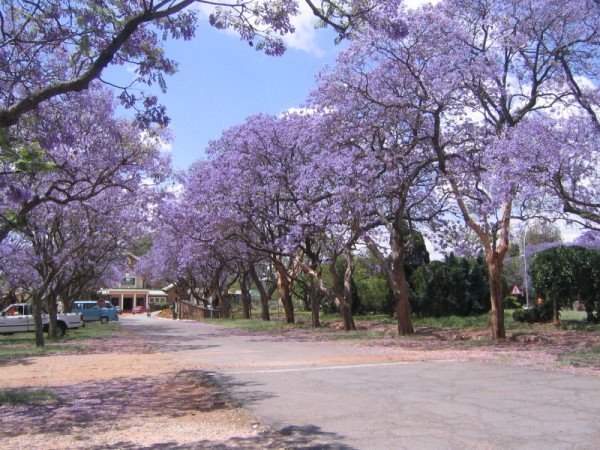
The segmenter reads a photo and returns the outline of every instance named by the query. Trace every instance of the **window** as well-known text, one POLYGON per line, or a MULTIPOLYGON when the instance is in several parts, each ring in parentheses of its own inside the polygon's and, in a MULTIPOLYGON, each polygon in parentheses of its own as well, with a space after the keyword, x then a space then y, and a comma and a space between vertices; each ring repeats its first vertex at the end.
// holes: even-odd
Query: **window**
POLYGON ((135 287, 136 285, 136 281, 135 277, 124 277, 121 283, 122 286, 125 287, 135 287))

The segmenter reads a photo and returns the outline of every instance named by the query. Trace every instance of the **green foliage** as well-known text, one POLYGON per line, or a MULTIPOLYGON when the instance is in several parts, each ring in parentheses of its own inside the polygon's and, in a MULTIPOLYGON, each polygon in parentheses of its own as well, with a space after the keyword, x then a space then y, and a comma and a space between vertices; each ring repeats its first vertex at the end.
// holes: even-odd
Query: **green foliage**
POLYGON ((514 321, 520 323, 547 323, 553 321, 553 306, 551 302, 546 302, 541 305, 536 305, 535 307, 528 309, 518 309, 514 311, 512 316, 514 321))
MULTIPOLYGON (((536 222, 527 230, 526 241, 526 245, 536 245, 549 242, 562 242, 562 235, 560 229, 554 224, 547 222, 536 222)), ((522 238, 518 240, 522 243, 522 238)))
POLYGON ((150 304, 150 310, 153 311, 159 311, 167 309, 169 309, 171 305, 167 302, 163 302, 159 303, 154 303, 150 304))
POLYGON ((523 299, 515 296, 508 296, 504 298, 504 305, 506 309, 518 309, 523 307, 523 299))
POLYGON ((405 227, 406 239, 410 243, 407 247, 407 251, 404 259, 404 263, 406 275, 410 278, 413 271, 420 267, 427 266, 430 262, 429 254, 427 250, 424 238, 422 234, 418 232, 412 231, 405 227))
POLYGON ((356 287, 357 296, 360 300, 360 304, 359 313, 378 313, 392 315, 394 310, 393 299, 389 285, 376 259, 370 254, 355 255, 355 269, 353 282, 356 287))
POLYGON ((351 313, 354 315, 362 313, 362 309, 361 300, 356 283, 354 277, 351 280, 351 299, 352 297, 351 313))
MULTIPOLYGON (((485 262, 482 257, 475 259, 460 258, 452 254, 443 261, 434 261, 430 263, 423 242, 423 246, 415 245, 415 252, 407 258, 406 273, 409 284, 411 310, 416 317, 429 316, 437 317, 453 315, 460 316, 478 315, 489 311, 489 292, 485 262)), ((383 271, 374 257, 369 254, 356 255, 354 280, 361 306, 357 311, 364 314, 385 314, 392 316, 395 310, 393 295, 383 271)))
POLYGON ((31 143, 25 146, 15 144, 9 141, 7 130, 0 128, 0 162, 4 165, 12 166, 12 170, 16 173, 37 173, 43 171, 51 170, 56 166, 46 160, 44 152, 37 143, 31 143))
POLYGON ((490 324, 490 319, 488 314, 481 314, 479 315, 474 315, 465 317, 461 316, 428 317, 421 317, 413 319, 413 325, 421 327, 427 327, 442 328, 446 327, 455 328, 487 328, 490 324))
POLYGON ((534 256, 531 267, 531 276, 535 294, 541 296, 547 300, 556 301, 558 307, 570 307, 574 301, 579 300, 583 303, 588 315, 588 320, 595 322, 600 321, 600 251, 576 246, 567 247, 559 246, 539 253, 534 256))
POLYGON ((482 258, 471 260, 450 254, 444 261, 433 261, 429 266, 430 274, 423 298, 416 296, 411 299, 411 305, 415 314, 419 316, 430 316, 437 317, 454 315, 459 316, 467 316, 480 314, 489 311, 489 293, 487 279, 487 272, 482 258))

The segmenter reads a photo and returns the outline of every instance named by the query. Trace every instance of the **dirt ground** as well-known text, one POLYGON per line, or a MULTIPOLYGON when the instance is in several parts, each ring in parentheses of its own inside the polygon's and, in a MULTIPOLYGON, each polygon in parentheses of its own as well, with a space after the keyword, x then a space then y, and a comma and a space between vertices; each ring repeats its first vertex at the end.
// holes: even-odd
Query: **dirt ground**
POLYGON ((58 399, 33 405, 7 405, 0 407, 0 447, 9 449, 52 449, 57 448, 108 449, 167 448, 171 449, 202 448, 277 447, 278 437, 227 398, 205 373, 189 370, 178 364, 167 354, 143 351, 143 342, 139 336, 124 331, 111 339, 102 341, 102 349, 95 342, 81 343, 86 349, 77 354, 58 354, 0 362, 1 371, 0 388, 5 391, 16 390, 50 390, 58 399), (131 350, 142 348, 142 353, 131 350))
MULTIPOLYGON (((76 354, 55 354, 39 357, 0 361, 0 390, 31 390, 48 389, 59 399, 26 406, 0 406, 0 447, 25 449, 52 448, 118 449, 149 448, 157 449, 214 448, 285 448, 286 436, 274 433, 230 400, 205 372, 183 365, 159 349, 149 347, 142 337, 126 330, 99 344, 95 342, 82 343, 82 350, 76 354)), ((480 330, 418 329, 415 338, 399 339, 383 325, 374 323, 360 323, 359 328, 388 332, 390 336, 374 340, 346 341, 335 340, 335 345, 376 348, 378 357, 387 352, 399 355, 399 351, 405 353, 407 360, 453 359, 462 360, 479 360, 487 363, 523 366, 544 370, 556 370, 600 376, 599 365, 560 364, 561 355, 575 351, 583 351, 600 346, 599 334, 570 331, 542 331, 512 334, 504 343, 492 343, 487 340, 488 333, 480 330)), ((264 339, 316 340, 331 339, 332 328, 319 331, 300 329, 284 329, 265 334, 264 339)), ((226 333, 244 334, 253 332, 227 329, 226 333)))

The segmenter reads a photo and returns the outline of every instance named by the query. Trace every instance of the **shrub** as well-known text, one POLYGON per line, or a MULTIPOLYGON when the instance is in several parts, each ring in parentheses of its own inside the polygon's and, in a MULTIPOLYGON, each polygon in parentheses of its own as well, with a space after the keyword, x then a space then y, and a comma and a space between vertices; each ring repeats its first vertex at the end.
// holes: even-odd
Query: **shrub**
POLYGON ((551 302, 547 302, 541 305, 537 305, 533 308, 529 309, 519 309, 513 312, 513 319, 515 322, 526 323, 545 323, 553 321, 553 306, 551 302))
POLYGON ((514 296, 509 296, 504 298, 504 304, 506 309, 517 309, 522 307, 524 302, 521 298, 514 296))

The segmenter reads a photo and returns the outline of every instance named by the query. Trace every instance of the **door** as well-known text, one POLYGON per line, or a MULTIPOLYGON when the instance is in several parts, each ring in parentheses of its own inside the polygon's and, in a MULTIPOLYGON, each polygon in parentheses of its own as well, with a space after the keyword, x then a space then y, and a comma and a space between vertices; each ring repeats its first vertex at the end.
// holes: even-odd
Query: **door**
POLYGON ((28 331, 33 330, 34 324, 33 317, 28 314, 27 305, 17 304, 16 305, 12 305, 8 308, 6 310, 0 318, 0 333, 10 333, 28 331))

